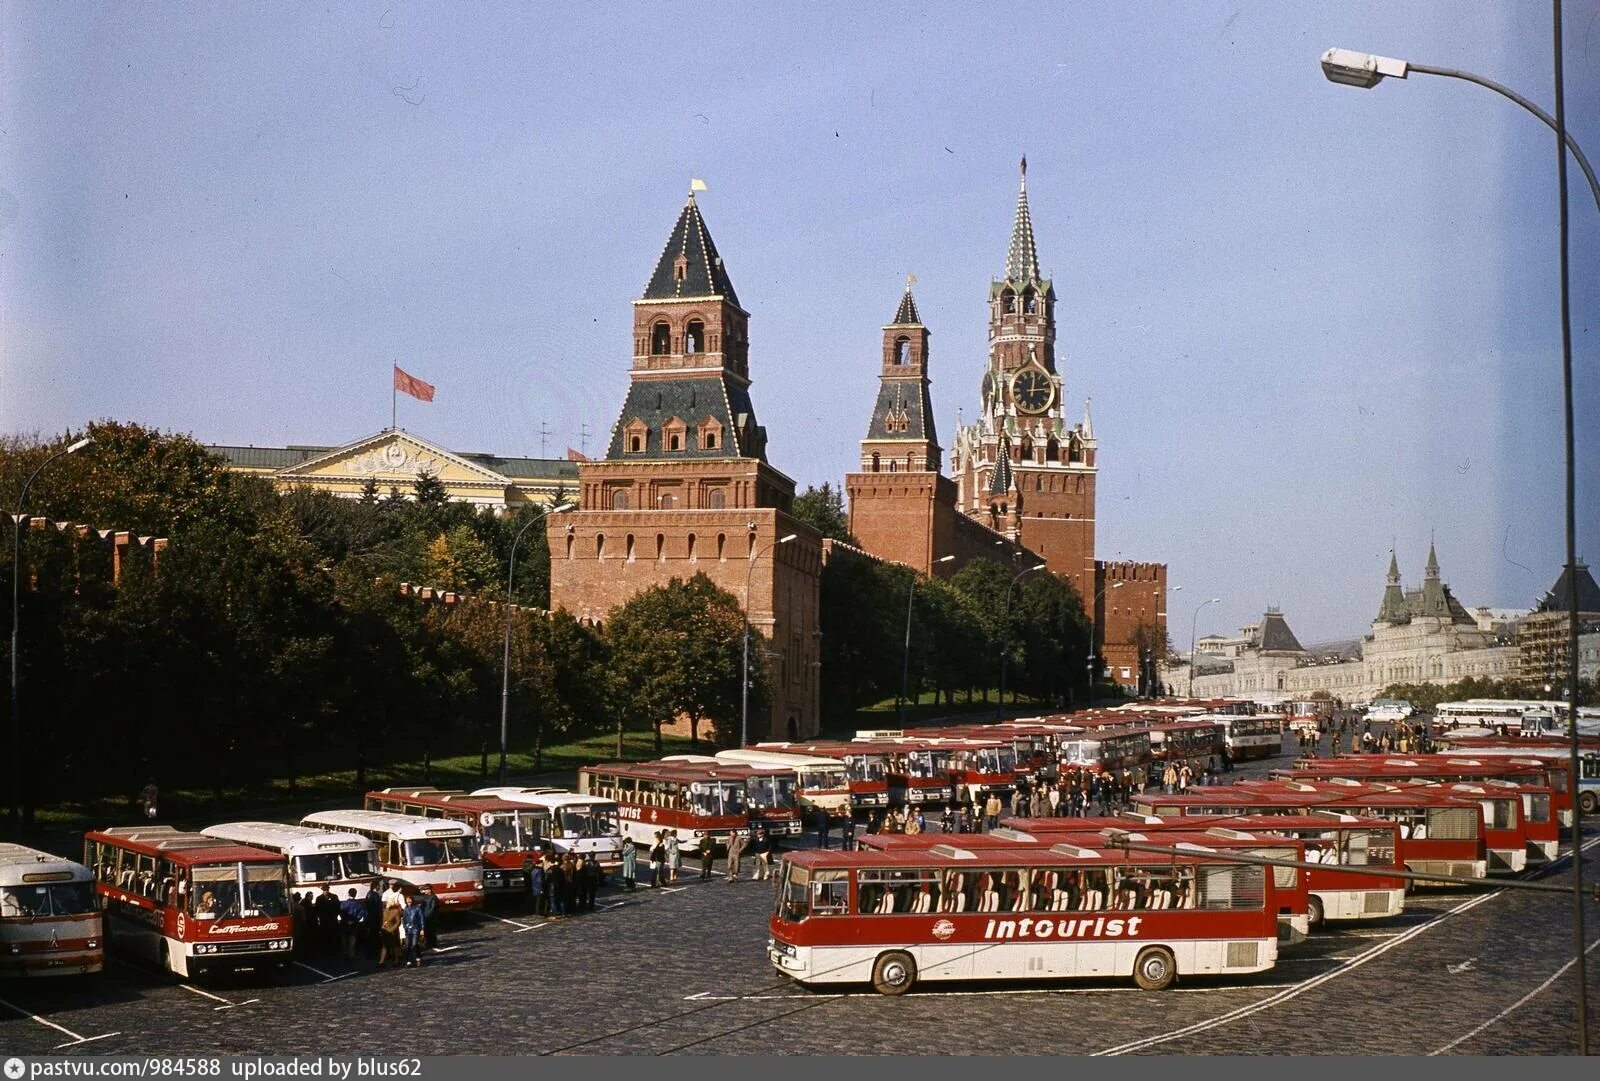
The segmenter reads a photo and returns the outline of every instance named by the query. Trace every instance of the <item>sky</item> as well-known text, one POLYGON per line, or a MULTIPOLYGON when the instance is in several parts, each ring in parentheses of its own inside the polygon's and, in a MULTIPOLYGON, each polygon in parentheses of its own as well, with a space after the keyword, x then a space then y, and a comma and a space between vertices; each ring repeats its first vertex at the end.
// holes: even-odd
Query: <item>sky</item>
MULTIPOLYGON (((1169 564, 1171 637, 1230 631, 1277 604, 1305 643, 1360 634, 1376 612, 1392 546, 1408 587, 1418 585, 1431 536, 1451 588, 1466 605, 1526 607, 1554 582, 1563 560, 1556 152, 1551 131, 1498 94, 1457 80, 1416 75, 1362 92, 1325 81, 1317 59, 1333 45, 1479 72, 1554 108, 1549 6, 1480 2, 675 5, 57 4, 15 0, 0 6, 0 432, 52 434, 101 418, 135 421, 216 444, 339 445, 389 425, 391 363, 438 386, 434 403, 400 400, 399 425, 453 449, 516 456, 601 448, 622 404, 631 360, 631 301, 640 295, 694 176, 708 184, 699 204, 750 318, 752 391, 773 464, 802 486, 839 481, 858 459, 876 388, 881 336, 909 272, 917 275, 941 442, 976 411, 987 349, 987 288, 1005 261, 1022 153, 1041 263, 1058 291, 1057 358, 1069 402, 1090 399, 1099 447, 1098 555, 1169 564)), ((1579 552, 1600 560, 1596 438, 1600 216, 1577 169, 1570 170, 1572 318, 1577 391, 1579 552)), ((1572 136, 1600 160, 1600 8, 1567 4, 1566 105, 1572 136)))

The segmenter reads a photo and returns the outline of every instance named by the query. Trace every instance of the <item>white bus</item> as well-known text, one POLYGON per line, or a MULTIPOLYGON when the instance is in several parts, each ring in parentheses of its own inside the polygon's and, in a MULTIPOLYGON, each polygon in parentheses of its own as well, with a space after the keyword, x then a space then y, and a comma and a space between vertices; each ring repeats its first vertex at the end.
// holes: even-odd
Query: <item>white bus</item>
POLYGON ((378 880, 378 863, 375 843, 367 837, 354 833, 341 833, 300 825, 247 821, 218 824, 202 830, 203 835, 274 852, 285 858, 291 890, 308 888, 318 890, 325 884, 342 900, 346 899, 348 890, 355 887, 363 898, 372 883, 378 880))
POLYGON ((454 820, 424 818, 384 811, 364 810, 337 810, 312 813, 301 820, 302 825, 333 832, 355 833, 374 842, 380 871, 417 891, 428 885, 444 909, 477 909, 484 905, 484 875, 476 835, 468 825, 454 820))
POLYGON ((768 768, 792 769, 796 775, 798 800, 806 810, 821 808, 831 815, 848 816, 851 811, 849 783, 846 766, 838 759, 801 753, 757 748, 738 748, 720 751, 715 756, 718 761, 768 768))
POLYGON ((83 865, 20 845, 0 843, 0 977, 19 976, 23 977, 92 974, 102 971, 105 951, 102 917, 94 888, 93 873, 83 865))
POLYGON ((491 787, 474 791, 473 796, 487 796, 546 810, 549 816, 546 839, 558 854, 572 853, 581 858, 592 852, 601 865, 609 866, 620 863, 622 840, 617 803, 612 800, 549 787, 491 787))
POLYGON ((1414 712, 1414 708, 1408 701, 1391 699, 1378 699, 1371 702, 1366 709, 1365 720, 1374 722, 1397 723, 1409 719, 1414 712))

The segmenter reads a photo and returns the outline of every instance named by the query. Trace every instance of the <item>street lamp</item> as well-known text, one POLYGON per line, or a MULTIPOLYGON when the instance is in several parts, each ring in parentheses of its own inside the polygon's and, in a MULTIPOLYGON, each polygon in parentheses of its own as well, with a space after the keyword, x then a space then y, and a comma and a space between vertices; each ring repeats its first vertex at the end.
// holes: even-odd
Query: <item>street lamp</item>
POLYGON ((1411 73, 1434 75, 1471 82, 1491 90, 1515 102, 1562 136, 1566 148, 1570 150, 1586 176, 1596 203, 1600 208, 1600 182, 1578 145, 1555 119, 1534 103, 1503 85, 1477 74, 1456 69, 1443 68, 1339 48, 1330 48, 1322 55, 1321 64, 1324 73, 1330 82, 1370 90, 1386 77, 1405 79, 1411 73))
POLYGON ((505 603, 506 611, 504 631, 501 714, 500 719, 499 783, 503 786, 507 783, 509 674, 513 606, 512 601, 513 594, 516 553, 521 540, 530 527, 546 520, 550 514, 563 513, 574 509, 573 504, 562 503, 546 506, 543 511, 532 518, 520 528, 514 539, 509 558, 505 603))
POLYGON ((751 579, 754 567, 762 555, 780 545, 788 543, 796 539, 796 534, 791 533, 784 536, 758 550, 750 559, 747 572, 744 601, 743 656, 742 665, 741 708, 741 746, 748 746, 748 713, 750 630, 750 622, 749 618, 751 579))
POLYGON ((1197 623, 1199 612, 1208 605, 1220 602, 1220 598, 1212 598, 1201 603, 1195 610, 1191 625, 1191 646, 1189 658, 1188 698, 1193 699, 1193 686, 1195 667, 1195 654, 1197 623))
POLYGON ((1013 590, 1022 577, 1030 573, 1047 569, 1047 564, 1041 563, 1023 569, 1012 578, 1006 594, 1001 632, 1001 657, 1000 678, 996 716, 996 721, 1000 720, 1004 706, 1009 656, 1009 609, 1013 590))
MULTIPOLYGON (((911 633, 912 607, 917 579, 913 570, 908 594, 902 675, 902 680, 897 708, 899 725, 903 730, 905 722, 905 706, 908 690, 909 652, 911 633)), ((956 557, 952 554, 941 557, 933 561, 934 565, 952 562, 956 557)))
POLYGON ((46 458, 28 477, 21 488, 14 517, 14 538, 12 572, 12 618, 10 652, 11 755, 11 814, 14 828, 20 829, 23 811, 21 775, 23 756, 19 701, 19 661, 21 554, 21 536, 25 521, 23 513, 28 489, 40 473, 55 460, 88 447, 94 442, 93 437, 85 436, 46 458))
MULTIPOLYGON (((1414 63, 1336 48, 1324 52, 1321 61, 1324 73, 1332 81, 1367 89, 1387 77, 1405 78, 1409 72, 1459 79, 1485 87, 1521 106, 1553 131, 1557 139, 1558 238, 1564 408, 1565 496, 1565 535, 1569 591, 1567 692, 1570 696, 1570 776, 1578 777, 1580 760, 1577 709, 1579 677, 1578 638, 1578 602, 1576 578, 1575 463, 1569 273, 1567 151, 1577 161, 1589 183, 1596 205, 1600 209, 1600 181, 1584 155, 1565 127, 1562 16, 1561 0, 1553 0, 1553 47, 1554 117, 1521 95, 1492 80, 1470 72, 1414 63)), ((1584 916, 1582 890, 1575 890, 1573 913, 1578 1053, 1588 1055, 1588 1032, 1584 916)), ((1575 843, 1572 853, 1572 871, 1575 883, 1583 883, 1582 846, 1575 843)), ((1574 808, 1573 836, 1581 835, 1580 808, 1574 808)))

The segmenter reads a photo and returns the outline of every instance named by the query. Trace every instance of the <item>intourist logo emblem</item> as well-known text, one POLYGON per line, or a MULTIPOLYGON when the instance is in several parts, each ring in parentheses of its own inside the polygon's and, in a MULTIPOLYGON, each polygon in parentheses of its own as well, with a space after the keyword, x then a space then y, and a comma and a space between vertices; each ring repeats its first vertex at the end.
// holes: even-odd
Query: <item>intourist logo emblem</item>
POLYGON ((934 937, 942 941, 948 939, 954 935, 956 929, 953 923, 946 919, 940 919, 932 927, 932 933, 934 937))
POLYGON ((988 920, 983 935, 984 939, 1096 937, 1137 937, 1142 916, 1109 919, 1103 917, 1072 919, 1036 919, 1032 918, 988 920))
POLYGON ((208 927, 208 933, 212 935, 228 935, 248 933, 269 933, 278 931, 280 925, 274 922, 269 923, 216 926, 208 927))

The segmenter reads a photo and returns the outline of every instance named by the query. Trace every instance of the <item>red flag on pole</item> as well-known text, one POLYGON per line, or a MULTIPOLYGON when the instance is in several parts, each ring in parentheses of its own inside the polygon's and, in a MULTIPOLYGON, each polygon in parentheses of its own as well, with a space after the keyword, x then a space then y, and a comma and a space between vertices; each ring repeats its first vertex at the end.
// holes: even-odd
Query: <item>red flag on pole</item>
POLYGON ((436 394, 434 386, 410 375, 395 365, 394 370, 394 389, 425 402, 431 402, 436 394))

